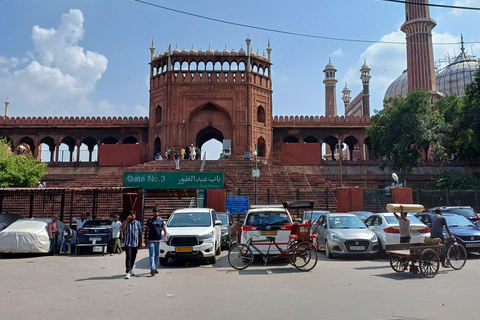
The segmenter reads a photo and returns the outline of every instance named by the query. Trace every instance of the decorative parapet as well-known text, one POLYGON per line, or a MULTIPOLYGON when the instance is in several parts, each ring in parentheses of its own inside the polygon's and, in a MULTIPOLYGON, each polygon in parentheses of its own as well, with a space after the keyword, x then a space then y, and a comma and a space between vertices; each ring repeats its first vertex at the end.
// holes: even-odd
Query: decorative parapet
POLYGON ((324 116, 275 116, 273 119, 273 127, 300 127, 311 126, 315 127, 327 125, 328 126, 333 124, 338 125, 353 126, 351 125, 366 127, 371 125, 371 121, 369 116, 333 116, 326 117, 324 116))
POLYGON ((78 125, 93 126, 100 124, 103 126, 107 125, 114 126, 134 125, 137 126, 148 126, 149 122, 148 117, 71 117, 58 117, 0 117, 0 125, 5 126, 16 126, 14 127, 23 126, 64 126, 69 127, 73 125, 78 126, 78 125))

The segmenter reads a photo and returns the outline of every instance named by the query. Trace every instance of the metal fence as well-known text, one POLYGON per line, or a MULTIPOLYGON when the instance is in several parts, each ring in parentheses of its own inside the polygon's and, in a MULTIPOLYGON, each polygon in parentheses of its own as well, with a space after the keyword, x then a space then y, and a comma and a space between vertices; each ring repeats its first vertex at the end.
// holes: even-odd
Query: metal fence
MULTIPOLYGON (((82 213, 86 214, 88 211, 93 217, 102 218, 107 218, 114 214, 123 213, 125 204, 125 195, 136 193, 137 189, 125 188, 93 189, 73 189, 51 188, 21 188, 19 189, 0 189, 0 212, 20 214, 25 218, 52 218, 54 214, 59 216, 61 221, 65 223, 71 223, 73 218, 79 218, 82 213)), ((126 208, 127 211, 133 208, 126 208)))
POLYGON ((446 189, 442 190, 432 190, 417 188, 413 190, 413 194, 414 202, 424 205, 425 208, 430 208, 438 206, 471 206, 476 211, 480 210, 479 201, 479 192, 478 188, 471 190, 450 190, 446 189))

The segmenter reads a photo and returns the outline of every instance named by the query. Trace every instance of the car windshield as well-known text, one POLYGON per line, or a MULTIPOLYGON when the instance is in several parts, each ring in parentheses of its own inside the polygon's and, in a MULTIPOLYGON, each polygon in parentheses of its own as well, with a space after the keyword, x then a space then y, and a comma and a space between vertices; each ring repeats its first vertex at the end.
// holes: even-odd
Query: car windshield
MULTIPOLYGON (((409 219, 411 224, 422 224, 422 223, 418 218, 413 215, 409 213, 408 215, 407 213, 407 218, 409 219)), ((394 216, 385 216, 386 219, 388 224, 399 224, 399 223, 396 217, 394 216)))
POLYGON ((342 216, 338 217, 329 217, 328 222, 329 220, 329 225, 330 229, 362 229, 367 228, 365 224, 362 222, 360 218, 351 216, 342 216))
POLYGON ((178 212, 172 214, 168 220, 167 227, 207 227, 211 225, 211 220, 209 212, 178 212))
POLYGON ((304 212, 303 213, 303 220, 312 220, 312 221, 316 220, 326 213, 329 213, 325 211, 306 211, 304 212))
POLYGON ((454 208, 456 209, 451 208, 453 209, 442 210, 443 213, 452 213, 461 215, 468 218, 472 217, 476 218, 476 216, 473 209, 471 208, 454 208))
POLYGON ((443 217, 445 217, 447 224, 450 227, 462 227, 473 226, 475 225, 463 216, 459 215, 446 215, 443 217))
POLYGON ((351 213, 356 215, 357 216, 361 217, 365 219, 372 215, 372 212, 351 212, 351 213))
POLYGON ((283 225, 287 223, 292 223, 292 222, 288 214, 283 212, 256 212, 248 215, 247 219, 245 224, 249 226, 270 225, 283 225))
POLYGON ((112 221, 108 220, 88 220, 84 223, 83 228, 94 227, 103 227, 108 226, 109 228, 112 224, 112 221))
POLYGON ((227 215, 221 214, 217 214, 218 221, 219 219, 222 223, 222 225, 226 225, 227 223, 227 215))

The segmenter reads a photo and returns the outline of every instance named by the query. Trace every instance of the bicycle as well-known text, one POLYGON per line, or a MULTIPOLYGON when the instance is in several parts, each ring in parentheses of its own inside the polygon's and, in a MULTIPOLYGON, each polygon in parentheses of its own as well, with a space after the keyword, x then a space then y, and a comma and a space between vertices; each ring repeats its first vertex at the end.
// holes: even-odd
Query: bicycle
POLYGON ((467 258, 467 252, 463 245, 457 243, 456 239, 448 238, 445 245, 446 259, 446 263, 456 270, 460 270, 465 265, 467 258))
POLYGON ((259 242, 270 242, 266 253, 264 253, 252 242, 254 238, 250 237, 245 244, 236 243, 229 251, 228 256, 229 263, 235 270, 243 270, 253 263, 254 255, 251 249, 252 248, 259 254, 261 255, 265 264, 269 261, 274 260, 287 258, 291 264, 301 271, 310 271, 316 266, 318 258, 317 256, 316 249, 312 243, 306 241, 298 242, 293 242, 288 245, 287 249, 281 249, 275 241, 275 237, 267 237, 267 239, 258 241, 259 242), (274 255, 270 255, 270 250, 273 244, 276 247, 280 253, 274 255))

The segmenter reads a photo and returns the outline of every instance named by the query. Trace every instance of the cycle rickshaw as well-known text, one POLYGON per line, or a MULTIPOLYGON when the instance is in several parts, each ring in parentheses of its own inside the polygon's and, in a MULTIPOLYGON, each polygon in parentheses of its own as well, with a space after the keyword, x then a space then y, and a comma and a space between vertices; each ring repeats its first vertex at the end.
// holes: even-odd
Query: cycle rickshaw
MULTIPOLYGON (((312 224, 311 220, 306 220, 301 223, 298 221, 293 224, 287 223, 291 226, 291 231, 286 249, 280 247, 275 240, 276 236, 267 236, 265 240, 255 240, 251 236, 245 244, 237 243, 229 250, 228 257, 228 261, 233 268, 239 270, 243 270, 253 263, 254 255, 252 249, 263 258, 265 265, 268 261, 280 259, 286 259, 299 270, 304 271, 312 270, 316 265, 318 260, 316 247, 313 243, 313 239, 317 236, 311 232, 312 224), (270 242, 266 253, 259 249, 254 242, 270 242), (278 250, 279 254, 269 254, 272 247, 278 250)), ((314 201, 289 201, 283 203, 283 207, 287 209, 313 209, 314 201)))

